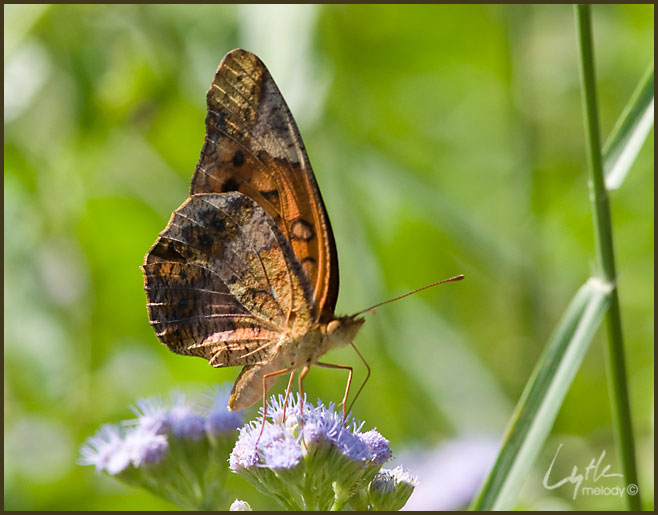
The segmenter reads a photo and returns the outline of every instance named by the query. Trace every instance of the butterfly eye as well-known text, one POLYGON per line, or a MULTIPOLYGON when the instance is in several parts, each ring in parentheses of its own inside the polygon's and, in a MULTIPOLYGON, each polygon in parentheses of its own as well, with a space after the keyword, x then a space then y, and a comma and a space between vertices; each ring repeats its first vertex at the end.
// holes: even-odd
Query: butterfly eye
POLYGON ((327 328, 326 331, 329 335, 334 333, 338 330, 341 325, 340 321, 338 320, 333 320, 327 324, 327 328))

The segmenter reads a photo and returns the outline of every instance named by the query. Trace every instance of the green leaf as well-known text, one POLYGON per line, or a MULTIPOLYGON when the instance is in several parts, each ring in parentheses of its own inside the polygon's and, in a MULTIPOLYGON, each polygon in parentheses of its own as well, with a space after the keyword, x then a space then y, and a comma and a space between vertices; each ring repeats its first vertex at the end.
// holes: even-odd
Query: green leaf
POLYGON ((569 305, 527 384, 506 432, 503 445, 494 466, 471 508, 479 510, 512 510, 521 486, 548 435, 567 392, 582 362, 584 356, 610 302, 611 285, 596 278, 590 278, 579 290, 569 305))
POLYGON ((608 190, 613 190, 620 187, 639 152, 654 123, 654 67, 652 62, 617 122, 603 149, 604 160, 605 182, 608 190))

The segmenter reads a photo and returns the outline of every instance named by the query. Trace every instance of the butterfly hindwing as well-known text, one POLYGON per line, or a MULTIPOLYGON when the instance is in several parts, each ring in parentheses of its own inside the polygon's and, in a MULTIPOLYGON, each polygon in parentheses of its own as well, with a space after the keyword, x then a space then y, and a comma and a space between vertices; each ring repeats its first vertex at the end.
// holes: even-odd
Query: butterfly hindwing
POLYGON ((303 274, 312 291, 312 311, 314 320, 332 318, 338 292, 338 264, 334 240, 329 220, 296 124, 281 94, 264 64, 254 54, 238 49, 227 54, 221 62, 207 95, 208 114, 206 120, 206 137, 191 185, 190 194, 238 191, 250 197, 272 217, 282 235, 287 239, 303 270, 303 274))
POLYGON ((243 368, 237 378, 233 387, 229 401, 229 408, 234 411, 245 409, 262 399, 263 393, 263 380, 266 379, 266 391, 276 382, 276 378, 264 379, 265 374, 276 372, 284 368, 284 362, 277 356, 273 356, 270 362, 262 364, 248 365, 243 368))
MULTIPOLYGON (((162 262, 154 262, 143 265, 148 301, 147 306, 151 323, 159 339, 173 351, 182 354, 196 355, 211 360, 219 347, 240 341, 248 352, 254 349, 251 343, 257 342, 256 338, 276 338, 276 332, 270 332, 265 327, 254 322, 253 317, 229 292, 227 287, 204 268, 192 263, 162 262)), ((239 356, 231 356, 231 359, 224 359, 228 367, 239 356)), ((255 361, 259 356, 252 356, 255 361)))
POLYGON ((311 325, 311 290, 303 284, 301 268, 289 245, 267 213, 250 198, 238 192, 226 194, 195 194, 174 212, 168 225, 149 252, 143 267, 150 319, 158 337, 175 352, 205 357, 214 366, 256 365, 269 362, 282 333, 288 329, 311 325))

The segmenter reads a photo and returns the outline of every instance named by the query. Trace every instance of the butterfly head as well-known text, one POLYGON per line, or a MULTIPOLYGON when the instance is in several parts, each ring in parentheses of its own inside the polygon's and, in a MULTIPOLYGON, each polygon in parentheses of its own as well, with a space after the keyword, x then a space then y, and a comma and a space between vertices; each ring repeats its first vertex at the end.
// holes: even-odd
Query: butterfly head
POLYGON ((327 323, 326 328, 326 335, 330 343, 329 347, 338 347, 348 345, 352 342, 365 320, 364 318, 351 315, 352 316, 347 316, 336 318, 327 323))

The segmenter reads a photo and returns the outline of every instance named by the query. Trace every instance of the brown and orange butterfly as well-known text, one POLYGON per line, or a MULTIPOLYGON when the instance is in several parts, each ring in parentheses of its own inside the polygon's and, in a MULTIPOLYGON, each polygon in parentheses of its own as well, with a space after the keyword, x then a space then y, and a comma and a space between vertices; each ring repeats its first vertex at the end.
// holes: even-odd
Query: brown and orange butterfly
POLYGON ((337 254, 330 222, 297 126, 276 84, 260 59, 245 50, 235 49, 222 59, 207 95, 206 137, 192 181, 189 198, 174 212, 168 224, 146 256, 143 269, 150 322, 160 340, 176 353, 204 357, 215 367, 243 366, 230 395, 229 409, 243 410, 263 398, 278 376, 289 372, 288 395, 295 372, 299 370, 299 387, 311 364, 350 371, 343 403, 344 410, 352 376, 352 368, 318 361, 331 348, 350 345, 364 321, 360 314, 336 318, 334 311, 339 287, 337 254))

